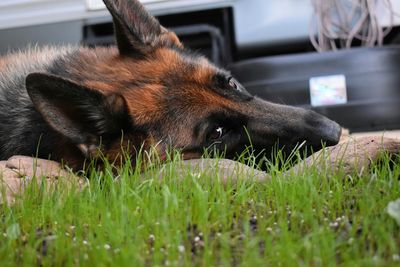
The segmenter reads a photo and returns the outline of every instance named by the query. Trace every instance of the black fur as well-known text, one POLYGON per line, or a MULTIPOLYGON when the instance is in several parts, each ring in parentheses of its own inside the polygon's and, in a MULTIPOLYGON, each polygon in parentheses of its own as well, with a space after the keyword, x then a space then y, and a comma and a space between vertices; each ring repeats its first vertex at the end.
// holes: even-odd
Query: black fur
POLYGON ((27 91, 36 108, 51 127, 63 135, 67 137, 74 143, 80 144, 85 143, 88 136, 102 136, 105 134, 120 134, 121 130, 125 130, 132 124, 128 113, 126 103, 123 97, 117 94, 113 94, 106 96, 96 91, 84 87, 66 79, 51 75, 39 73, 32 73, 27 76, 26 81, 27 91))

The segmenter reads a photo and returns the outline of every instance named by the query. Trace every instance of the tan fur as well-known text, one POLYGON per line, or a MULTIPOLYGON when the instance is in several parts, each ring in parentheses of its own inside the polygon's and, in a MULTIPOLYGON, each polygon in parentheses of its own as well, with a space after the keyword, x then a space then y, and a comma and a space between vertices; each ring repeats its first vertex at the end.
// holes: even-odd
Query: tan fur
POLYGON ((130 113, 139 124, 150 123, 156 121, 159 115, 162 114, 164 105, 167 105, 163 101, 164 88, 162 84, 162 79, 153 84, 147 84, 141 87, 133 87, 128 85, 128 81, 144 81, 154 79, 154 77, 162 77, 171 73, 177 72, 187 69, 192 70, 187 75, 187 85, 185 85, 185 81, 182 77, 182 87, 179 88, 183 98, 190 107, 197 106, 202 108, 194 111, 201 117, 202 113, 207 114, 213 109, 221 107, 226 107, 235 108, 238 104, 234 101, 223 97, 209 90, 210 79, 216 71, 215 67, 208 62, 205 58, 200 58, 199 62, 188 62, 175 51, 168 48, 159 48, 146 61, 139 61, 133 58, 121 57, 115 48, 98 48, 94 50, 86 50, 82 51, 79 64, 72 65, 68 71, 81 77, 81 83, 85 86, 102 92, 108 94, 117 92, 123 95, 127 102, 130 113))
POLYGON ((6 83, 12 81, 18 77, 21 76, 25 77, 27 75, 31 72, 35 71, 37 72, 44 71, 46 65, 50 64, 54 59, 65 56, 72 51, 77 49, 77 47, 73 46, 56 47, 50 46, 38 47, 40 46, 30 46, 23 50, 8 55, 0 58, 0 88, 2 85, 6 88, 6 83))

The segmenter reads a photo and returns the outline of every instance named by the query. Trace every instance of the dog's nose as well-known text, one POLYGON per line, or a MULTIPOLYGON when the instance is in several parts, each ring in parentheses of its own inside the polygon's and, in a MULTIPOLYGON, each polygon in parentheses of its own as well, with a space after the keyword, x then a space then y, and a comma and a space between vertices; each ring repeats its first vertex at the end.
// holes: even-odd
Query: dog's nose
POLYGON ((330 120, 321 126, 320 130, 321 140, 327 144, 325 145, 331 146, 335 145, 339 142, 341 135, 342 129, 340 125, 333 121, 330 121, 330 120))
POLYGON ((309 141, 314 144, 319 144, 324 143, 328 146, 336 145, 339 141, 341 136, 342 128, 339 124, 315 112, 311 111, 310 116, 308 121, 311 126, 312 131, 314 131, 313 138, 309 141))

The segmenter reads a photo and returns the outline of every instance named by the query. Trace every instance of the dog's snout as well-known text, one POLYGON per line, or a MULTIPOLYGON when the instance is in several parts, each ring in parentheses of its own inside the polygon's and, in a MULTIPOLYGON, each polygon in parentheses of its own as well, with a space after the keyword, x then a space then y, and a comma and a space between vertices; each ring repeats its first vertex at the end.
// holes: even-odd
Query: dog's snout
POLYGON ((337 123, 317 113, 311 111, 311 115, 309 118, 308 122, 313 132, 314 140, 309 140, 313 143, 320 143, 322 142, 329 146, 335 145, 339 142, 341 135, 342 130, 341 126, 337 123))
POLYGON ((333 121, 328 121, 323 124, 320 128, 321 139, 329 146, 335 145, 339 142, 341 135, 341 133, 342 129, 340 125, 333 121))

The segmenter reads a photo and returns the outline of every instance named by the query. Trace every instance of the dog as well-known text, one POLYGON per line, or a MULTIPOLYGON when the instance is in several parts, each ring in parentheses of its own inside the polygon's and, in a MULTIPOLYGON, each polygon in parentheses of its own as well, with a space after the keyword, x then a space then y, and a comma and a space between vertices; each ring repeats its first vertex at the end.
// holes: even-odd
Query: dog
POLYGON ((115 30, 116 45, 108 47, 94 47, 72 46, 32 48, 0 58, 0 160, 16 155, 35 156, 65 163, 73 169, 81 169, 87 159, 95 159, 102 155, 115 162, 126 152, 134 159, 140 149, 147 151, 154 146, 163 159, 169 149, 179 149, 184 159, 200 158, 206 149, 221 152, 227 159, 234 159, 250 144, 257 153, 269 155, 277 142, 282 147, 289 149, 304 141, 316 150, 320 149, 323 142, 328 146, 338 144, 342 128, 335 122, 310 110, 270 103, 252 95, 227 71, 212 64, 204 57, 186 49, 175 34, 165 28, 136 0, 103 0, 112 16, 115 30))

